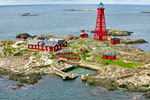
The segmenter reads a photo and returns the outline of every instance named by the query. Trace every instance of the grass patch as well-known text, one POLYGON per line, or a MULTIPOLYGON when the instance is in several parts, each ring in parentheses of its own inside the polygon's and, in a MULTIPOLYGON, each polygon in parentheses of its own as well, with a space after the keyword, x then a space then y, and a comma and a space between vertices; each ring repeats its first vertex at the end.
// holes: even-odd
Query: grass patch
POLYGON ((106 66, 111 65, 115 65, 126 68, 135 68, 136 66, 136 68, 140 66, 142 64, 131 62, 125 62, 121 59, 112 60, 106 59, 102 59, 102 55, 95 55, 93 56, 95 60, 99 61, 99 64, 106 66))
POLYGON ((72 49, 78 49, 78 47, 76 46, 72 46, 72 49))
POLYGON ((66 55, 68 54, 64 55, 61 55, 61 56, 69 58, 76 58, 80 56, 76 54, 74 54, 66 55))
POLYGON ((23 52, 27 52, 25 53, 32 52, 39 53, 41 51, 34 50, 30 50, 26 49, 28 50, 20 50, 23 52))
POLYGON ((103 60, 102 65, 108 66, 109 65, 117 65, 121 67, 128 68, 134 68, 139 66, 141 64, 131 62, 127 62, 127 63, 119 59, 115 60, 103 60))
POLYGON ((49 52, 50 55, 53 55, 55 53, 53 52, 49 52))
POLYGON ((71 47, 71 43, 67 43, 67 47, 71 47))
POLYGON ((81 40, 77 43, 80 45, 84 44, 85 42, 82 40, 81 40))
POLYGON ((79 54, 82 56, 83 60, 86 60, 87 57, 89 57, 91 56, 86 53, 83 53, 83 52, 79 54))

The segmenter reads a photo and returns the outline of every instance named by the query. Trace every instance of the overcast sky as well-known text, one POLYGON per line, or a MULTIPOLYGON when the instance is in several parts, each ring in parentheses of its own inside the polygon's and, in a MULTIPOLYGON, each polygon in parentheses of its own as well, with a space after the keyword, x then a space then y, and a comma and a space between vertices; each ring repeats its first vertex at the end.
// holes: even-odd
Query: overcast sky
POLYGON ((0 0, 0 5, 14 5, 23 4, 21 5, 28 4, 96 4, 100 2, 102 2, 106 4, 150 4, 150 0, 0 0))

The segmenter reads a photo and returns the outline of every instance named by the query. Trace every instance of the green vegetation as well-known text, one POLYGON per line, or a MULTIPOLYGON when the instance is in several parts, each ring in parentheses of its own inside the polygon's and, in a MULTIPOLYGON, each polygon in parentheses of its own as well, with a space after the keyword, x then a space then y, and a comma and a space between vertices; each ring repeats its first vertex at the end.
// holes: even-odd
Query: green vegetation
POLYGON ((77 43, 80 45, 84 44, 86 42, 82 40, 81 40, 77 43))
POLYGON ((21 50, 21 52, 27 52, 25 53, 32 52, 39 53, 41 51, 35 50, 31 50, 25 49, 27 50, 21 50))
POLYGON ((101 63, 101 64, 106 66, 109 65, 117 65, 121 67, 128 68, 134 68, 140 65, 141 64, 130 62, 125 62, 119 59, 115 59, 117 60, 103 60, 101 63))
POLYGON ((76 54, 71 54, 67 55, 68 54, 65 55, 61 55, 61 56, 69 58, 76 58, 80 56, 76 54))
POLYGON ((49 52, 51 56, 52 54, 53 56, 54 52, 49 52))
MULTIPOLYGON (((98 54, 100 55, 93 55, 93 59, 94 57, 93 61, 89 60, 86 61, 90 62, 99 61, 99 64, 106 66, 111 65, 117 65, 121 67, 128 68, 135 68, 136 66, 136 68, 140 66, 142 64, 131 62, 125 62, 121 59, 112 60, 106 59, 102 59, 102 55, 98 54)), ((86 57, 89 57, 89 55, 85 54, 81 54, 84 60, 86 60, 86 57)))
POLYGON ((86 53, 83 53, 83 52, 79 54, 82 56, 83 60, 86 60, 87 57, 89 57, 91 56, 86 53))
POLYGON ((9 47, 14 44, 15 44, 16 41, 8 40, 4 40, 6 41, 0 41, 0 47, 4 46, 9 47))
POLYGON ((2 52, 0 54, 1 58, 2 57, 12 56, 14 53, 15 52, 19 49, 16 49, 8 47, 4 47, 2 50, 2 52))

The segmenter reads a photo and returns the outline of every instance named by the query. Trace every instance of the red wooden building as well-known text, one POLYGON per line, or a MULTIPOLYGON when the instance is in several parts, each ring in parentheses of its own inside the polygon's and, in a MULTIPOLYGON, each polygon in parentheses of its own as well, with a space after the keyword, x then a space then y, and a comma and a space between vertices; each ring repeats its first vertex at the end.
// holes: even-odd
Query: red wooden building
POLYGON ((109 55, 105 54, 101 57, 104 59, 116 60, 114 59, 116 59, 116 55, 109 55))
POLYGON ((61 44, 60 44, 56 41, 50 41, 44 40, 46 41, 36 40, 30 40, 28 43, 28 49, 38 50, 47 51, 56 51, 61 50, 61 46, 62 48, 61 44))
POLYGON ((27 36, 21 36, 21 40, 27 40, 27 36))
POLYGON ((87 33, 85 33, 85 30, 82 30, 82 33, 80 34, 80 38, 85 38, 89 37, 87 33))
POLYGON ((120 39, 118 38, 112 38, 111 40, 111 44, 120 44, 120 39))
POLYGON ((69 40, 73 40, 73 37, 70 37, 69 40))
POLYGON ((84 49, 81 49, 80 47, 79 52, 88 53, 88 50, 84 49))

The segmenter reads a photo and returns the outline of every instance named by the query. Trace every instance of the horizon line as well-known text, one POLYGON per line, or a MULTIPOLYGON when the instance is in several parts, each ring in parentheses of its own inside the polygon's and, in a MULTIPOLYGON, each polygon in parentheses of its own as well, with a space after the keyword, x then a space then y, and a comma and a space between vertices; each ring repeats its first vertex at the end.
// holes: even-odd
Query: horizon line
MULTIPOLYGON (((5 5, 1 4, 3 5, 0 4, 0 6, 21 6, 34 5, 97 5, 95 4, 99 5, 97 3, 89 4, 81 4, 83 3, 79 4, 81 3, 77 4, 70 4, 72 3, 65 4, 54 3, 50 4, 9 4, 5 5)), ((150 4, 110 4, 106 3, 105 5, 150 5, 150 4)))

